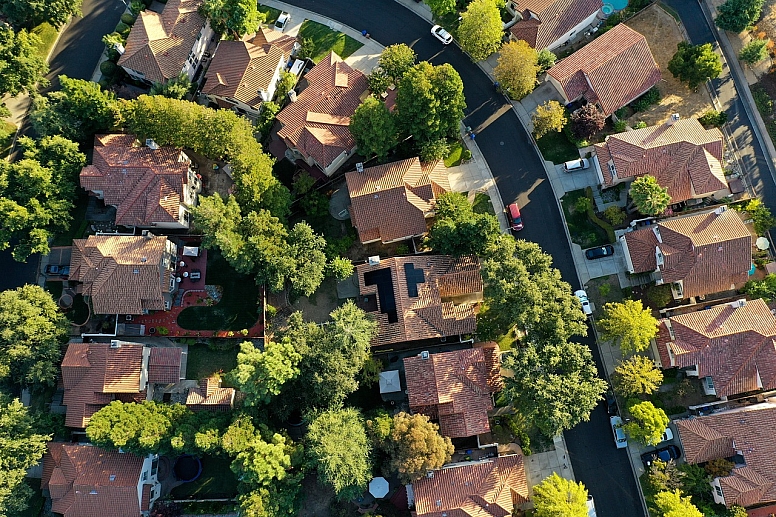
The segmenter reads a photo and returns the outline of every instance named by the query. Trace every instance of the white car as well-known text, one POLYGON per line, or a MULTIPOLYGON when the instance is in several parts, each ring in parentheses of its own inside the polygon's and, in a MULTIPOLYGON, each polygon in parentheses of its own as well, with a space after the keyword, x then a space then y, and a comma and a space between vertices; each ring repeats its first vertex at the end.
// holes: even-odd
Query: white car
POLYGON ((610 422, 612 429, 617 449, 618 448, 627 448, 627 438, 624 431, 622 427, 623 423, 621 417, 616 415, 610 417, 610 422))
POLYGON ((672 440, 674 437, 672 430, 670 428, 666 428, 662 436, 660 444, 661 443, 666 442, 672 440))
POLYGON ((431 34, 444 44, 447 45, 451 43, 453 39, 452 35, 439 25, 434 25, 431 29, 431 34))
POLYGON ((290 20, 290 14, 286 12, 282 12, 275 22, 274 26, 274 30, 282 32, 284 31, 287 25, 290 20))
POLYGON ((574 294, 579 300, 582 306, 582 309, 585 315, 589 315, 592 314, 592 309, 589 302, 586 292, 583 290, 577 290, 574 294))

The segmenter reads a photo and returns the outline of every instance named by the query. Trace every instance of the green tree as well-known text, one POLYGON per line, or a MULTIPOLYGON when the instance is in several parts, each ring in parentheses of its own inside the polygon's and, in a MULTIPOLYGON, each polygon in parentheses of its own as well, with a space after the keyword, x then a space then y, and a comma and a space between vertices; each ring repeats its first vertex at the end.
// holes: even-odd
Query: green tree
POLYGON ((332 487, 340 500, 351 500, 364 492, 371 478, 372 467, 369 441, 365 429, 363 419, 358 411, 352 408, 345 408, 325 411, 317 415, 311 423, 306 438, 308 443, 307 451, 311 465, 317 471, 319 481, 332 487))
POLYGON ((355 269, 352 262, 346 258, 338 257, 334 257, 327 266, 327 273, 340 281, 344 280, 352 276, 355 269))
POLYGON ((455 12, 456 8, 456 0, 426 0, 425 2, 429 7, 435 16, 440 17, 446 14, 455 12))
POLYGON ((662 517, 703 517, 703 515, 692 503, 690 497, 682 497, 682 492, 678 490, 658 492, 654 497, 655 504, 662 517))
POLYGON ((393 427, 385 445, 386 450, 390 457, 390 469, 398 471, 399 479, 404 483, 410 483, 424 477, 427 471, 437 469, 449 461, 454 450, 450 438, 441 436, 438 431, 439 426, 430 422, 427 416, 419 413, 411 415, 401 412, 394 416, 393 427))
POLYGON ((486 256, 493 247, 501 234, 498 220, 490 214, 479 214, 474 211, 466 196, 458 192, 443 193, 436 202, 435 220, 429 232, 428 245, 437 252, 441 254, 457 256, 470 255, 486 256))
POLYGON ((374 68, 370 74, 367 77, 370 92, 378 96, 383 94, 395 82, 390 78, 383 69, 378 66, 374 68))
POLYGON ((573 112, 571 116, 571 130, 574 137, 579 140, 588 140, 598 131, 604 128, 606 117, 593 103, 589 103, 573 112))
POLYGON ((64 197, 70 198, 74 197, 74 189, 81 171, 86 164, 86 155, 80 151, 78 144, 58 135, 50 137, 45 137, 38 141, 25 137, 19 138, 18 143, 23 150, 24 158, 37 161, 42 166, 52 170, 58 193, 64 197))
POLYGON ((659 387, 663 380, 663 374, 655 365, 651 359, 645 356, 635 355, 618 363, 613 376, 613 381, 616 391, 626 398, 643 394, 650 394, 655 392, 659 387))
POLYGON ((536 517, 584 517, 588 516, 587 503, 588 491, 581 482, 579 483, 561 477, 556 473, 554 473, 534 487, 534 501, 536 517))
POLYGON ((325 239, 320 235, 316 234, 310 226, 304 221, 294 225, 288 235, 287 243, 288 245, 287 252, 292 264, 292 269, 286 274, 291 287, 291 296, 297 295, 310 296, 317 290, 324 278, 324 271, 326 267, 326 257, 324 252, 326 245, 325 239))
POLYGON ((270 485, 276 480, 284 480, 292 466, 293 444, 277 432, 269 436, 266 440, 256 433, 250 444, 237 454, 231 466, 232 471, 237 475, 241 482, 253 486, 261 486, 266 487, 270 485))
POLYGON ((368 96, 355 111, 350 120, 349 129, 357 144, 360 154, 369 157, 376 155, 380 161, 385 158, 389 150, 398 143, 397 134, 393 116, 384 103, 372 96, 368 96))
POLYGON ((630 187, 629 194, 640 213, 653 216, 662 214, 668 207, 671 202, 671 199, 666 188, 660 185, 655 177, 647 174, 639 177, 634 180, 630 187))
POLYGON ((476 61, 484 60, 499 49, 504 31, 499 9, 494 0, 473 0, 468 5, 467 9, 462 13, 457 33, 457 37, 461 47, 465 51, 476 61))
POLYGON ((256 126, 264 139, 268 138, 273 124, 276 118, 277 113, 280 111, 280 106, 276 103, 272 101, 268 101, 261 104, 261 111, 258 118, 256 126))
POLYGON ((776 224, 776 218, 774 218, 769 208, 763 204, 761 200, 757 199, 753 199, 748 202, 744 208, 744 211, 747 212, 752 219, 754 228, 757 235, 763 235, 776 224))
POLYGON ((501 48, 497 65, 494 70, 494 74, 502 89, 508 92, 510 97, 517 100, 521 99, 533 91, 536 84, 536 76, 539 69, 537 52, 523 40, 506 42, 501 48))
POLYGON ((748 295, 751 299, 761 298, 768 302, 776 300, 776 274, 770 273, 760 280, 748 280, 742 291, 748 295))
POLYGON ((609 206, 604 212, 604 218, 614 225, 618 225, 622 224, 626 220, 626 216, 622 209, 618 206, 609 206))
POLYGON ((729 476, 736 464, 724 458, 714 458, 706 463, 704 469, 708 476, 712 478, 723 477, 729 476))
POLYGON ((44 76, 48 71, 48 65, 43 57, 38 55, 37 47, 41 45, 40 37, 23 29, 16 32, 7 24, 0 24, 0 77, 0 95, 15 96, 22 92, 33 92, 36 88, 36 84, 47 85, 48 83, 44 76))
POLYGON ((450 146, 445 138, 440 138, 438 139, 422 142, 418 148, 418 155, 422 163, 425 163, 446 158, 450 153, 450 146))
POLYGON ((378 66, 384 73, 389 78, 396 84, 403 77, 405 73, 415 65, 417 57, 413 49, 405 44, 401 43, 388 46, 382 51, 378 62, 378 66))
POLYGON ((694 90, 701 84, 708 80, 719 77, 722 70, 722 65, 720 57, 714 51, 710 43, 699 45, 692 45, 683 41, 678 44, 677 51, 669 62, 668 67, 673 76, 688 84, 689 87, 694 90))
POLYGON ((539 139, 546 134, 554 131, 560 133, 568 122, 566 117, 564 108, 558 101, 550 100, 538 106, 532 118, 533 127, 534 127, 533 133, 535 138, 539 139))
POLYGON ((739 54, 739 59, 750 66, 758 63, 764 60, 768 55, 768 45, 771 40, 764 40, 756 39, 751 41, 743 47, 739 54))
POLYGON ((618 303, 607 303, 604 307, 604 317, 599 319, 598 323, 603 339, 618 343, 624 352, 638 352, 646 350, 657 334, 658 322, 652 315, 650 309, 644 308, 640 300, 625 300, 618 303))
POLYGON ((0 11, 6 18, 8 22, 16 28, 26 27, 31 28, 46 22, 57 28, 63 26, 71 16, 81 15, 82 0, 0 0, 0 11))
POLYGON ((256 347, 250 342, 241 343, 237 359, 237 367, 229 373, 229 377, 240 391, 245 394, 245 404, 249 406, 267 403, 274 396, 280 394, 282 386, 288 381, 299 375, 299 363, 302 358, 288 339, 280 342, 266 341, 263 350, 256 347))
POLYGON ((738 33, 742 32, 757 22, 761 16, 764 3, 764 0, 728 0, 718 7, 718 15, 715 21, 716 25, 725 30, 738 33))
POLYGON ((205 0, 200 9, 203 14, 209 19, 211 27, 218 33, 226 36, 236 41, 246 34, 256 31, 261 23, 266 20, 266 14, 257 10, 257 2, 251 0, 205 0))
POLYGON ((557 58, 554 53, 545 48, 537 52, 538 69, 539 67, 538 73, 542 73, 550 69, 555 63, 557 58))
POLYGON ((173 99, 183 99, 189 91, 191 87, 191 82, 186 72, 182 72, 178 77, 169 80, 163 83, 154 83, 149 92, 149 95, 159 95, 173 99))
POLYGON ((656 445, 661 442, 663 434, 669 423, 668 417, 663 409, 657 408, 650 401, 645 401, 630 405, 628 410, 634 420, 624 424, 624 429, 629 436, 645 445, 656 445))

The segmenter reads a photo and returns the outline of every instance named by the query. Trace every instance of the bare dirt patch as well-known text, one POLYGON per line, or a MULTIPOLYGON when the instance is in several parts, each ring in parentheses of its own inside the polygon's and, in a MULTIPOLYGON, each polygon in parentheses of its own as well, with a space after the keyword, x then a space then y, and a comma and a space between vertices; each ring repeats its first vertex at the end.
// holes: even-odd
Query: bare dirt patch
POLYGON ((675 19, 658 5, 654 4, 624 23, 645 37, 662 74, 662 80, 658 85, 662 97, 660 103, 643 112, 636 113, 627 120, 630 126, 641 120, 649 126, 659 124, 667 120, 673 113, 677 113, 683 118, 698 117, 713 108, 711 99, 705 87, 701 86, 695 93, 672 75, 668 69, 668 63, 676 51, 678 43, 685 40, 682 30, 675 19))

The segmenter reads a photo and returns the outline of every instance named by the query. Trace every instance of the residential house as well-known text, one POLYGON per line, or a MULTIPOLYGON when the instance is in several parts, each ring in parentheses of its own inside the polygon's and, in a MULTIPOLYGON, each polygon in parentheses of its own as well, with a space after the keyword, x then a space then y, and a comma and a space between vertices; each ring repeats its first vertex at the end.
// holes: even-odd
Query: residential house
POLYGON ((547 72, 547 80, 552 83, 567 103, 583 100, 588 103, 594 103, 607 116, 641 96, 661 80, 661 74, 644 36, 623 24, 619 24, 572 54, 568 57, 561 60, 547 72))
POLYGON ((427 476, 411 483, 416 517, 465 517, 496 516, 503 517, 513 515, 513 509, 528 502, 530 497, 522 454, 513 454, 476 462, 468 462, 448 465, 438 470, 431 471, 427 476))
POLYGON ((74 240, 71 259, 69 280, 80 283, 78 292, 89 298, 95 314, 112 314, 135 315, 145 314, 153 310, 170 310, 174 295, 178 288, 175 275, 177 246, 165 237, 146 232, 142 236, 103 235, 74 240))
POLYGON ((280 126, 277 135, 286 147, 285 155, 290 161, 302 160, 309 166, 318 168, 327 176, 331 176, 348 158, 356 150, 356 143, 349 130, 350 118, 362 101, 369 93, 366 76, 361 72, 351 67, 331 51, 303 77, 307 85, 277 116, 280 126))
POLYGON ((730 194, 722 165, 723 153, 723 135, 718 128, 706 129, 695 119, 676 120, 673 116, 667 123, 607 136, 603 143, 595 144, 593 163, 603 189, 647 175, 653 176, 662 187, 667 188, 673 204, 692 199, 700 199, 709 196, 720 199, 730 194))
POLYGON ((426 352, 404 359, 406 386, 411 412, 425 414, 431 419, 439 423, 441 434, 452 438, 460 438, 479 435, 490 432, 488 412, 493 409, 492 393, 499 391, 502 386, 498 344, 492 342, 475 344, 474 348, 433 354, 426 352))
POLYGON ((686 374, 702 378, 706 393, 725 399, 729 396, 752 391, 776 389, 776 318, 762 299, 746 301, 742 299, 690 313, 673 316, 660 321, 659 331, 655 341, 661 365, 665 369, 677 367, 685 369, 686 374))
POLYGON ((379 325, 379 332, 373 342, 374 346, 418 340, 444 338, 473 333, 476 329, 476 312, 482 297, 483 287, 479 260, 475 257, 456 258, 443 255, 426 255, 428 256, 396 257, 380 260, 376 258, 356 267, 360 295, 357 303, 363 310, 374 315, 379 325))
POLYGON ((686 462, 690 464, 704 463, 714 459, 725 458, 735 465, 729 475, 714 478, 710 484, 715 502, 729 507, 735 504, 746 507, 776 502, 776 442, 773 438, 773 431, 776 427, 776 399, 766 399, 766 402, 721 411, 707 416, 695 417, 674 421, 683 447, 686 462))
POLYGON ((186 229, 190 223, 190 209, 196 205, 201 183, 192 167, 190 158, 180 149, 169 146, 158 146, 152 140, 141 146, 135 136, 127 134, 96 135, 92 163, 83 168, 80 174, 80 182, 82 187, 116 208, 116 225, 145 228, 186 229))
POLYGON ((168 0, 160 14, 148 9, 140 12, 131 30, 124 48, 118 48, 122 54, 117 63, 134 79, 150 84, 155 82, 164 83, 184 73, 192 81, 201 67, 203 57, 210 42, 215 39, 215 34, 206 18, 197 11, 205 0, 168 0))
POLYGON ((538 51, 544 49, 555 50, 595 22, 602 7, 602 0, 511 0, 506 2, 507 11, 520 19, 509 29, 511 40, 523 40, 538 51))
POLYGON ((181 379, 181 369, 182 349, 178 347, 148 347, 144 345, 113 340, 109 343, 81 343, 75 342, 69 344, 61 365, 64 394, 62 404, 67 407, 65 423, 68 427, 85 428, 93 414, 114 400, 133 402, 147 400, 149 384, 159 384, 164 385, 176 383, 181 379))
POLYGON ((134 454, 109 451, 90 445, 49 442, 43 460, 42 489, 48 492, 52 502, 51 512, 66 517, 134 517, 147 516, 154 503, 161 494, 161 485, 157 478, 159 458, 155 453, 142 458, 134 454))
POLYGON ((747 281, 751 266, 752 234, 736 212, 722 206, 713 211, 665 219, 655 224, 626 233, 620 238, 627 269, 631 273, 652 273, 657 284, 670 283, 673 297, 678 300, 738 289, 747 281))
POLYGON ((209 410, 207 411, 228 411, 233 408, 236 392, 235 388, 221 388, 221 379, 216 377, 210 377, 200 381, 198 387, 189 389, 186 400, 186 406, 193 411, 209 410))
POLYGON ((442 194, 451 191, 444 162, 438 161, 422 164, 418 158, 412 158, 365 169, 361 172, 352 172, 345 174, 347 186, 351 201, 350 213, 353 226, 357 228, 360 241, 365 244, 378 241, 386 243, 404 240, 423 235, 427 232, 427 219, 433 217, 437 197, 442 194))

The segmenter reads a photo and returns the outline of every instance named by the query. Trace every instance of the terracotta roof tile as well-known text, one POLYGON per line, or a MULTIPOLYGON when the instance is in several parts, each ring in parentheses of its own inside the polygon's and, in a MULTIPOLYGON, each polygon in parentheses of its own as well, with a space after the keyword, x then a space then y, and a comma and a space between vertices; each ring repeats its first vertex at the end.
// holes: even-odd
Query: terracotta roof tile
POLYGON ((200 381, 199 386, 189 390, 186 401, 186 406, 193 411, 207 410, 212 411, 228 411, 232 409, 234 402, 236 391, 234 388, 220 388, 221 380, 211 377, 200 381))
POLYGON ((181 365, 182 349, 178 347, 151 347, 148 363, 148 382, 162 384, 169 384, 179 382, 181 378, 181 365))
POLYGON ((509 29, 514 38, 524 40, 531 46, 538 50, 546 48, 553 44, 602 7, 602 0, 517 0, 517 10, 524 18, 509 29), (536 18, 532 17, 531 13, 535 14, 536 18))

